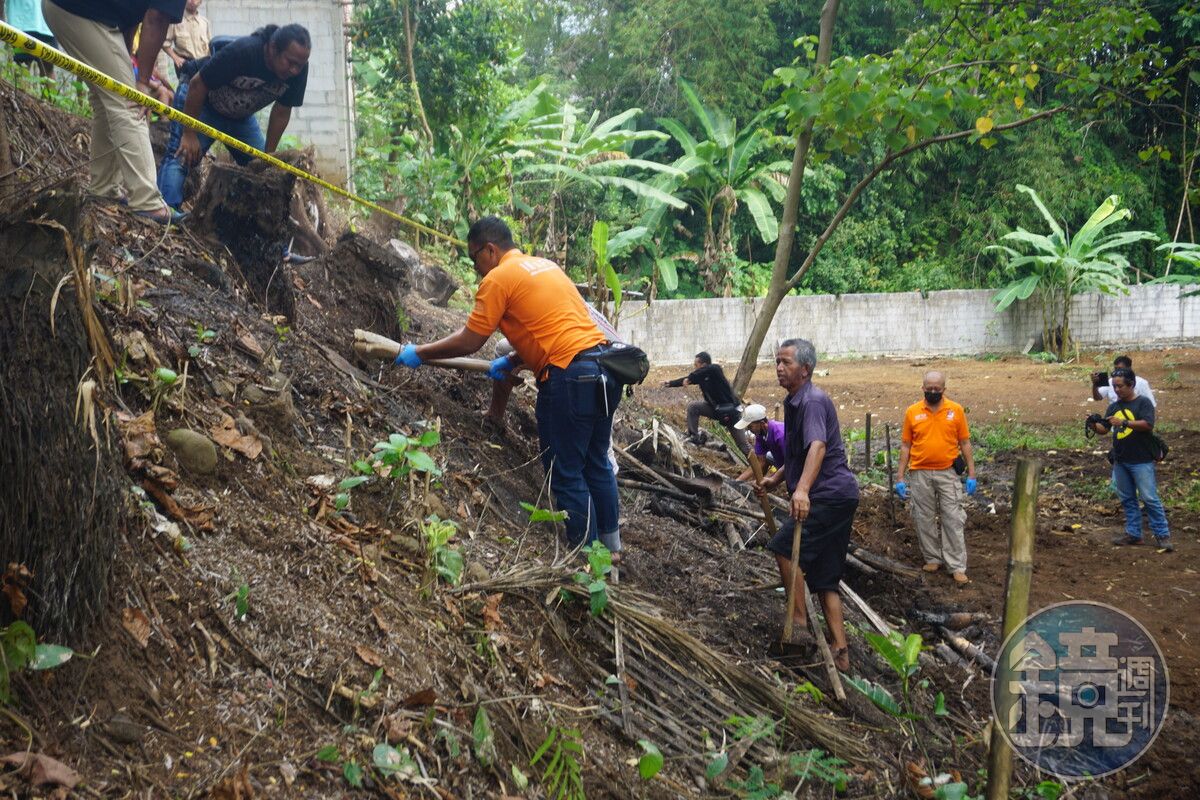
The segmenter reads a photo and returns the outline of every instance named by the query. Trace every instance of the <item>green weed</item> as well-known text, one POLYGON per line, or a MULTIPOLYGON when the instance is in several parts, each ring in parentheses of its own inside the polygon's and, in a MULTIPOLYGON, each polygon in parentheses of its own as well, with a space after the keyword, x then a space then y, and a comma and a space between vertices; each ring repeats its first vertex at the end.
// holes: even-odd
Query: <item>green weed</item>
POLYGON ((561 729, 556 727, 551 729, 546 738, 531 759, 530 766, 542 766, 542 785, 548 800, 587 800, 582 779, 581 763, 584 757, 584 751, 580 731, 573 729, 561 729))
POLYGON ((51 644, 38 644, 35 632, 27 622, 17 620, 0 631, 0 683, 0 702, 7 704, 12 701, 11 675, 24 670, 39 671, 55 668, 64 664, 74 655, 74 650, 64 646, 51 644))

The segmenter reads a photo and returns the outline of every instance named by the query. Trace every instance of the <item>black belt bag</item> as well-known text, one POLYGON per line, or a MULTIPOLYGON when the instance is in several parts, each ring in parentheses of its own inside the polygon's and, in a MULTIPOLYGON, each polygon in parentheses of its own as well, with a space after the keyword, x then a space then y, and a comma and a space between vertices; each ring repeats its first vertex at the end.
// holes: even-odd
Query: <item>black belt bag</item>
POLYGON ((641 384, 647 376, 649 371, 649 362, 647 354, 641 349, 635 346, 623 343, 612 343, 606 351, 596 357, 597 361, 617 383, 627 386, 641 384))

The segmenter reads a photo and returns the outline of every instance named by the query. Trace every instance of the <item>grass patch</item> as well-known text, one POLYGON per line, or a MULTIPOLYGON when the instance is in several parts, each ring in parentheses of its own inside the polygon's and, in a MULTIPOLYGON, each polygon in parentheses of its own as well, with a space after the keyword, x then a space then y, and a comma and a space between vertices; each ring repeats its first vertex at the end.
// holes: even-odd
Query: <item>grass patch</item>
POLYGON ((1111 476, 1078 477, 1069 483, 1071 490, 1077 495, 1096 501, 1111 499, 1115 497, 1111 484, 1111 476))
POLYGON ((1035 451, 1084 449, 1093 447, 1095 441, 1085 438, 1082 423, 1050 427, 1036 427, 1016 422, 977 426, 972 435, 972 442, 992 455, 1003 452, 1027 450, 1035 451))
POLYGON ((1170 508, 1182 510, 1192 513, 1200 513, 1200 479, 1192 478, 1188 480, 1171 482, 1161 489, 1165 504, 1170 508))

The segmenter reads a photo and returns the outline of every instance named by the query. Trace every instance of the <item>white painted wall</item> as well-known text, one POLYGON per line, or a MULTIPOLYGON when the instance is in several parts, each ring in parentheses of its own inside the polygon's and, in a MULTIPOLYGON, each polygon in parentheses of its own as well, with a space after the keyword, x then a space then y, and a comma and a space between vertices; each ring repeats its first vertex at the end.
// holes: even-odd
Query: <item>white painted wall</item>
MULTIPOLYGON (((306 95, 303 106, 295 110, 286 133, 315 148, 316 168, 320 176, 340 185, 346 185, 350 175, 350 161, 353 150, 354 121, 345 24, 350 4, 349 0, 205 0, 200 11, 212 21, 214 35, 247 35, 263 25, 297 23, 304 25, 309 31, 313 41, 306 95)), ((266 125, 265 110, 260 122, 266 125)))
MULTIPOLYGON (((1036 305, 1019 304, 998 315, 993 309, 992 290, 956 290, 920 293, 789 296, 781 304, 759 358, 771 359, 774 343, 783 338, 799 337, 811 340, 820 354, 828 356, 958 354, 1020 351, 1032 335, 1041 333, 1040 311, 1036 305)), ((690 364, 696 351, 707 350, 715 360, 728 363, 739 360, 762 300, 755 298, 664 300, 650 304, 627 302, 622 307, 619 330, 629 341, 645 349, 655 365, 690 364)), ((1072 334, 1083 347, 1149 348, 1200 342, 1200 297, 1180 299, 1180 286, 1132 286, 1128 295, 1087 294, 1076 298, 1072 313, 1072 334)))

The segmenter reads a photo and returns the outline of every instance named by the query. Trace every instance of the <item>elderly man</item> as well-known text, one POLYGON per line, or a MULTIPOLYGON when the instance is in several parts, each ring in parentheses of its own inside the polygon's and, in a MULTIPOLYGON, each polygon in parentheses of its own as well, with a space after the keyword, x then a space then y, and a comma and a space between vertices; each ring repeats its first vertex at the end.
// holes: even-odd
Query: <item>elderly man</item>
POLYGON ((743 431, 734 426, 740 416, 740 401, 735 395, 721 367, 713 362, 708 352, 702 351, 695 356, 693 372, 682 378, 663 382, 664 387, 698 386, 704 399, 687 405, 687 424, 689 437, 695 443, 702 442, 699 427, 699 417, 711 418, 718 421, 728 430, 736 446, 745 454, 750 448, 743 431))
POLYGON ((937 572, 944 564, 952 573, 954 581, 959 584, 967 584, 966 564, 964 488, 959 479, 955 463, 961 453, 967 475, 965 489, 966 495, 973 495, 976 489, 975 467, 965 412, 961 405, 944 397, 946 382, 942 372, 928 371, 923 378, 923 400, 910 406, 906 411, 901 432, 901 451, 895 492, 903 499, 908 499, 910 492, 913 500, 912 513, 925 563, 923 569, 930 573, 937 572))
MULTIPOLYGON (((1115 379, 1111 376, 1105 380, 1103 372, 1092 372, 1092 400, 1098 401, 1102 400, 1110 404, 1118 401, 1118 394, 1115 389, 1115 379)), ((1135 396, 1147 398, 1152 406, 1156 407, 1156 400, 1153 392, 1147 380, 1140 376, 1136 376, 1134 390, 1135 396)), ((1132 359, 1126 354, 1115 358, 1113 362, 1114 372, 1123 368, 1132 371, 1133 367, 1132 359)))
MULTIPOLYGON (((125 84, 134 86, 146 95, 155 95, 150 76, 169 25, 181 21, 186 0, 43 0, 43 16, 64 52, 125 84), (135 77, 127 45, 140 23, 141 29, 135 61, 146 68, 135 77)), ((144 113, 133 108, 123 97, 94 85, 88 85, 92 115, 89 193, 111 200, 125 202, 134 214, 161 224, 183 221, 183 215, 168 208, 155 183, 155 163, 144 113)))
POLYGON ((395 362, 416 369, 426 360, 467 355, 478 351, 498 327, 516 351, 493 360, 489 378, 506 381, 513 372, 528 366, 539 384, 535 411, 543 465, 550 477, 550 488, 559 509, 568 512, 565 524, 568 543, 574 547, 599 539, 615 556, 621 550, 617 485, 608 457, 612 423, 622 389, 597 360, 609 350, 607 338, 588 314, 585 303, 566 274, 550 260, 525 255, 515 246, 509 227, 497 217, 484 217, 471 226, 467 238, 468 254, 481 278, 473 310, 464 326, 449 336, 427 345, 405 344, 395 362))
POLYGON ((827 393, 810 383, 817 359, 813 345, 804 339, 787 339, 780 344, 776 354, 776 380, 788 392, 785 404, 785 448, 783 469, 765 479, 759 491, 768 491, 785 480, 790 495, 791 517, 766 546, 775 556, 784 586, 791 586, 796 625, 802 629, 807 622, 803 588, 795 586, 800 577, 792 574, 790 556, 797 525, 801 530, 800 567, 808 590, 818 593, 829 629, 835 663, 842 672, 850 667, 842 603, 837 590, 845 565, 853 521, 860 497, 856 479, 848 467, 836 410, 827 393))
POLYGON ((1103 418, 1090 418, 1093 429, 1102 434, 1112 432, 1112 483, 1123 507, 1126 521, 1126 533, 1113 541, 1117 545, 1140 545, 1142 541, 1142 504, 1160 553, 1174 552, 1165 511, 1157 490, 1155 462, 1158 457, 1152 432, 1156 421, 1155 407, 1147 397, 1136 395, 1137 377, 1130 368, 1117 367, 1112 374, 1112 384, 1118 398, 1109 405, 1103 418))
MULTIPOLYGON (((748 429, 754 436, 752 447, 755 454, 777 469, 783 469, 785 456, 785 428, 784 423, 768 419, 765 407, 759 404, 752 404, 745 407, 740 420, 735 425, 736 429, 743 431, 748 429)), ((739 482, 749 480, 753 474, 753 468, 747 467, 738 477, 739 482)))
MULTIPOLYGON (((208 58, 189 81, 180 83, 174 104, 177 109, 250 146, 269 153, 274 152, 289 123, 293 109, 302 106, 306 91, 311 44, 310 32, 298 23, 281 26, 268 25, 225 45, 208 58), (272 105, 265 137, 254 115, 268 105, 272 105)), ((211 138, 173 121, 158 180, 163 196, 172 208, 179 208, 183 201, 183 191, 188 172, 200 161, 215 141, 211 138)), ((228 151, 236 163, 244 165, 252 160, 252 156, 231 147, 228 151)))

